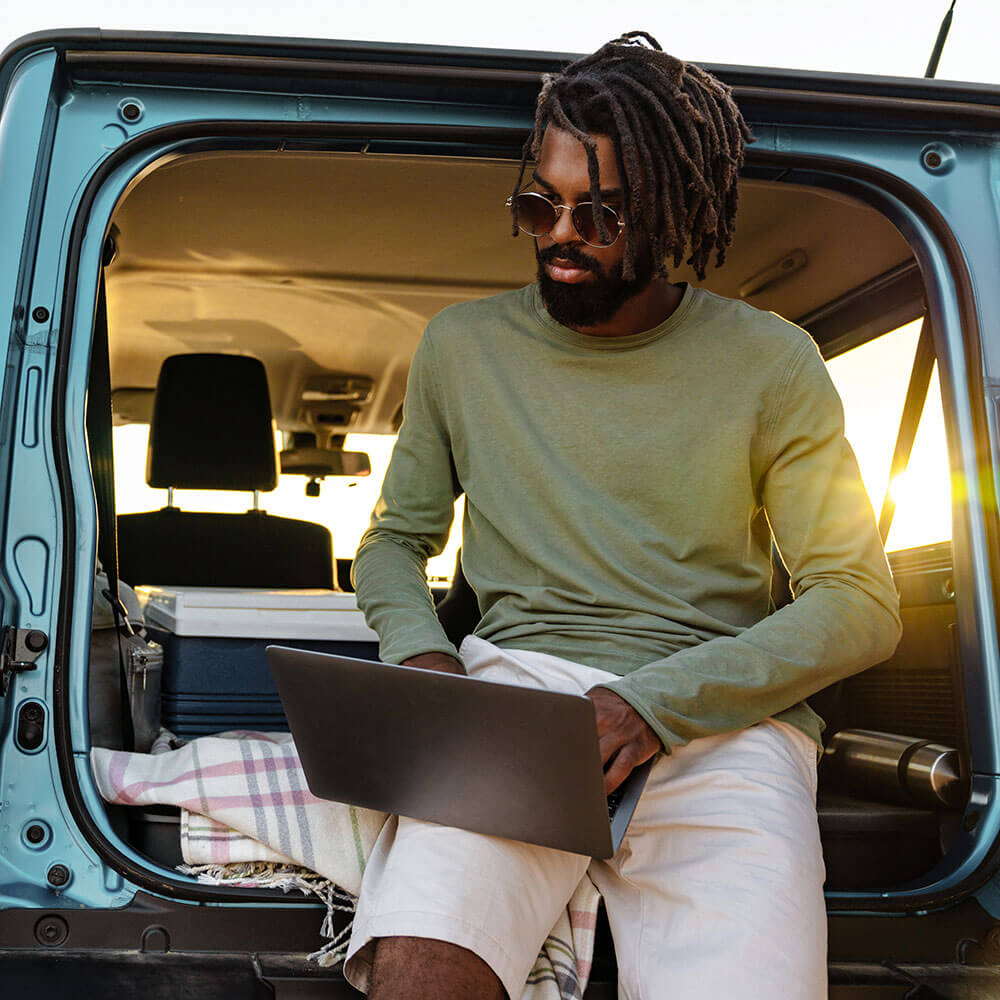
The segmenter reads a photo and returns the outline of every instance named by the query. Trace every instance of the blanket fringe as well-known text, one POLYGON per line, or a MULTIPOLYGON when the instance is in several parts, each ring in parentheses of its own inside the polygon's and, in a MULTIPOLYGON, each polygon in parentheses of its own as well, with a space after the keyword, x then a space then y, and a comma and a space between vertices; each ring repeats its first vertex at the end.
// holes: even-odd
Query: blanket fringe
POLYGON ((306 959, 324 967, 336 966, 345 960, 353 919, 338 932, 334 925, 334 912, 355 913, 356 898, 333 884, 329 880, 307 868, 269 862, 246 862, 239 863, 192 866, 180 865, 177 870, 198 880, 201 884, 255 888, 276 888, 285 893, 296 890, 304 894, 317 896, 326 908, 326 915, 320 929, 320 936, 329 940, 319 949, 309 954, 306 959))

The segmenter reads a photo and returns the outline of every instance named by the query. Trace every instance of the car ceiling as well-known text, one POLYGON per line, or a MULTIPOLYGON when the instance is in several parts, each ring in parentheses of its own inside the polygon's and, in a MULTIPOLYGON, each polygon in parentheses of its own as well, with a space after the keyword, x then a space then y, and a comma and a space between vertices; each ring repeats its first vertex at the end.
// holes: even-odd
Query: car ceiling
MULTIPOLYGON (((188 155, 155 164, 130 185, 114 214, 119 254, 108 270, 108 311, 113 383, 118 398, 132 397, 131 420, 148 413, 160 363, 170 354, 200 351, 252 353, 265 363, 278 425, 287 430, 307 428, 301 396, 306 379, 328 371, 370 376, 374 387, 370 402, 358 410, 349 431, 391 433, 402 398, 409 363, 425 323, 445 305, 521 286, 534 278, 533 242, 524 235, 512 239, 506 201, 517 170, 511 161, 449 157, 327 152, 229 152, 188 155)), ((752 304, 796 320, 913 257, 898 231, 881 214, 843 195, 782 183, 746 179, 741 185, 737 230, 725 264, 699 283, 687 265, 670 272, 672 280, 698 283, 720 294, 739 298, 744 283, 801 249, 806 263, 746 299, 752 304)))

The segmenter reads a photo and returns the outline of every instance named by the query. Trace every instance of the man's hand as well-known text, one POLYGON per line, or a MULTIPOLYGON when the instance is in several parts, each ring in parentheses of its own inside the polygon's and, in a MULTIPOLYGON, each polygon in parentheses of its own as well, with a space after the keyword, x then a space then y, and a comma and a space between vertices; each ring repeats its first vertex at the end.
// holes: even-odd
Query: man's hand
POLYGON ((596 687, 587 692, 595 707, 602 764, 605 770, 605 792, 609 795, 621 784, 634 768, 646 761, 662 748, 660 741, 651 728, 631 705, 614 692, 606 688, 596 687))
POLYGON ((466 671, 461 661, 451 655, 439 652, 432 652, 417 655, 404 660, 402 665, 440 672, 461 675, 465 675, 466 671))

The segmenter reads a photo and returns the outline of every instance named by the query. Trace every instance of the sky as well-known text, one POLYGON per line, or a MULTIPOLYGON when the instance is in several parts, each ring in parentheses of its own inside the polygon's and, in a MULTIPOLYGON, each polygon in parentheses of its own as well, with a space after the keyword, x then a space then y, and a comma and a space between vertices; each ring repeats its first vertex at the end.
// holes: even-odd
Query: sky
MULTIPOLYGON (((629 5, 583 0, 573 3, 470 3, 466 0, 273 0, 246 0, 237 6, 230 0, 176 0, 142 5, 118 0, 37 0, 29 4, 8 3, 0 25, 0 46, 28 32, 64 27, 206 32, 478 46, 564 52, 588 52, 624 31, 641 28, 655 35, 666 50, 683 59, 708 64, 754 65, 897 76, 922 76, 949 0, 754 0, 702 0, 698 4, 673 0, 633 0, 629 5)), ((1000 0, 957 0, 953 23, 937 78, 1000 84, 997 40, 1000 36, 1000 0)))

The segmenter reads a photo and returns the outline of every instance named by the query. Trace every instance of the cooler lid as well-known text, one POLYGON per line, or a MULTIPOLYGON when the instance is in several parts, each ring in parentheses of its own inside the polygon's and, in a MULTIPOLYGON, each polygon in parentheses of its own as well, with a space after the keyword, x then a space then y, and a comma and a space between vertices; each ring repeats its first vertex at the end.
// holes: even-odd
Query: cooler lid
POLYGON ((135 588, 147 623, 181 636, 287 639, 315 639, 378 642, 377 634, 366 625, 354 594, 321 589, 283 590, 141 586, 135 588))

